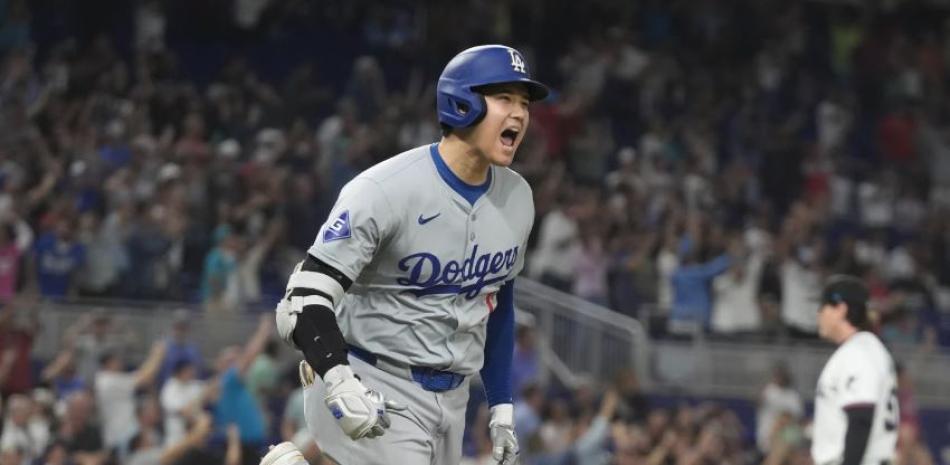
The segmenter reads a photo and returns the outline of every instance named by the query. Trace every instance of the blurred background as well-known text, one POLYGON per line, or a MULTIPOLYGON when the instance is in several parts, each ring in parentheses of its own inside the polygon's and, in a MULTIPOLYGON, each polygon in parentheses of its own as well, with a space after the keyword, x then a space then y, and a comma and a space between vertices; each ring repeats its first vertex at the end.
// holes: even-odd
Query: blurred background
MULTIPOLYGON (((506 43, 522 50, 536 77, 557 91, 531 108, 531 124, 514 166, 533 186, 537 211, 525 278, 519 279, 517 344, 515 356, 516 426, 527 465, 602 465, 807 464, 813 391, 819 370, 834 348, 816 338, 816 297, 824 278, 837 272, 859 275, 872 290, 875 325, 900 364, 900 465, 950 463, 950 105, 950 3, 938 0, 668 0, 557 2, 537 0, 383 1, 227 0, 0 0, 0 299, 7 303, 0 315, 0 465, 256 464, 265 444, 292 439, 320 464, 305 427, 294 351, 276 342, 271 313, 293 265, 302 259, 341 187, 360 171, 400 151, 439 139, 433 90, 442 67, 457 51, 482 43, 506 43)), ((468 415, 464 464, 490 464, 485 395, 475 383, 468 415)))

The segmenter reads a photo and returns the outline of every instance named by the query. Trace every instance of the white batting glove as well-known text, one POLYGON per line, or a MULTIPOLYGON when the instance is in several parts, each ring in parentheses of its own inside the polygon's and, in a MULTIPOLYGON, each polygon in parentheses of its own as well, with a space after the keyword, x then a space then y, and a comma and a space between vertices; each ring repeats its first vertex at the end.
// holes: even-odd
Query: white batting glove
POLYGON ((491 409, 491 419, 489 425, 492 444, 492 457, 495 463, 502 465, 517 465, 519 462, 519 456, 520 450, 514 430, 513 421, 513 405, 509 403, 495 405, 491 409))
POLYGON ((260 460, 260 465, 309 465, 300 451, 292 442, 283 442, 275 446, 270 446, 267 454, 260 460))
POLYGON ((349 365, 339 365, 327 371, 323 378, 327 388, 326 405, 336 419, 339 426, 351 439, 356 440, 363 438, 373 438, 383 435, 391 423, 386 410, 400 411, 406 408, 392 400, 386 400, 382 394, 376 391, 368 389, 355 375, 349 365))

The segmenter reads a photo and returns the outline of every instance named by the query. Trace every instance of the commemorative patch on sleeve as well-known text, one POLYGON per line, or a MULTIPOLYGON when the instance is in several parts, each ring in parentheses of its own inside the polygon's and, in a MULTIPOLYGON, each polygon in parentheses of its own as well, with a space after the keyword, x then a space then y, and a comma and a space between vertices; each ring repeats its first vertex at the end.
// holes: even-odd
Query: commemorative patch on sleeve
POLYGON ((326 243, 335 240, 349 238, 351 235, 351 230, 349 220, 349 214, 348 210, 345 210, 340 213, 338 217, 328 224, 325 229, 323 236, 323 242, 326 243))

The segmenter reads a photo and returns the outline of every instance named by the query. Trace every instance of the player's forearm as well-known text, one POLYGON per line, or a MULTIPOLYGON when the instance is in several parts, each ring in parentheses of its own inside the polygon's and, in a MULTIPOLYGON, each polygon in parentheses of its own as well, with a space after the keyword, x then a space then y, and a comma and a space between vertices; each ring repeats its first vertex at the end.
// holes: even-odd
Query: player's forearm
POLYGON ((240 465, 242 460, 242 453, 240 439, 229 433, 224 463, 226 465, 240 465))
POLYGON ((609 424, 609 419, 597 415, 592 421, 586 432, 576 440, 574 447, 578 455, 583 456, 592 456, 607 438, 610 431, 609 424))
POLYGON ((292 341, 303 353, 307 361, 317 374, 322 378, 328 370, 338 365, 347 364, 347 344, 337 322, 333 307, 339 303, 345 290, 353 283, 336 269, 309 255, 301 266, 291 277, 289 301, 294 305, 302 307, 298 315, 292 334, 292 341))
POLYGON ((165 344, 160 344, 153 348, 148 357, 136 372, 136 385, 140 387, 152 382, 159 371, 166 352, 166 348, 165 344))
POLYGON ((271 335, 273 322, 268 316, 262 316, 259 324, 254 334, 251 339, 247 344, 238 363, 238 372, 242 375, 246 372, 257 357, 263 350, 271 335))
POLYGON ((291 441, 296 433, 295 425, 292 421, 284 420, 281 424, 281 436, 282 440, 287 441, 291 441))
POLYGON ((15 224, 16 236, 15 242, 17 248, 21 251, 27 251, 33 240, 33 231, 25 221, 21 220, 17 220, 15 224))
POLYGON ((321 378, 333 367, 342 364, 348 364, 346 343, 332 310, 324 306, 314 306, 314 308, 306 308, 298 317, 297 322, 293 335, 293 341, 302 352, 308 363, 321 378))
POLYGON ((845 409, 848 419, 848 425, 845 440, 842 465, 860 465, 864 457, 873 422, 874 414, 874 406, 859 406, 845 409))
POLYGON ((64 352, 66 351, 60 353, 54 361, 41 372, 41 377, 44 382, 50 382, 61 374, 72 360, 72 356, 70 352, 64 352))

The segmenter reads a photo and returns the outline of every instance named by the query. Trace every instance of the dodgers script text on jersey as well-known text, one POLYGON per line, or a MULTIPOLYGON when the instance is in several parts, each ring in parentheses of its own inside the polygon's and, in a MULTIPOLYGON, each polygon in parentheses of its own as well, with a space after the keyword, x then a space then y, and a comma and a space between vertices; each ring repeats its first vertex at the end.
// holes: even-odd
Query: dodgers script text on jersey
POLYGON ((400 270, 409 272, 407 277, 396 279, 400 285, 418 288, 406 291, 418 297, 436 294, 462 294, 469 299, 477 297, 485 286, 497 283, 508 279, 508 274, 517 261, 519 247, 514 247, 505 251, 478 255, 478 243, 472 247, 471 255, 460 263, 455 260, 448 260, 444 267, 439 257, 431 253, 423 252, 412 254, 400 260, 398 266, 400 270))

